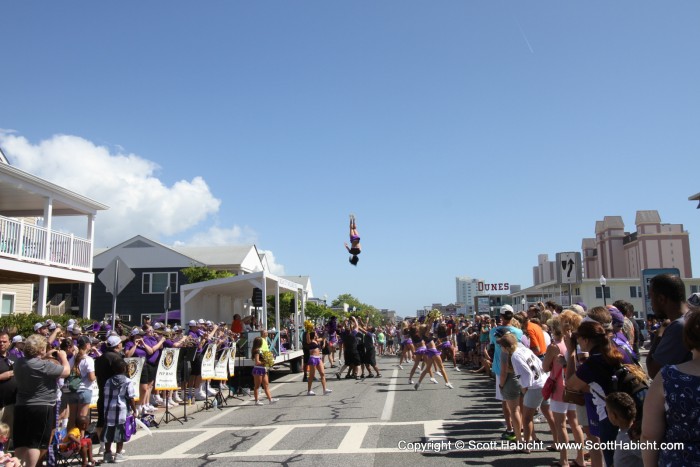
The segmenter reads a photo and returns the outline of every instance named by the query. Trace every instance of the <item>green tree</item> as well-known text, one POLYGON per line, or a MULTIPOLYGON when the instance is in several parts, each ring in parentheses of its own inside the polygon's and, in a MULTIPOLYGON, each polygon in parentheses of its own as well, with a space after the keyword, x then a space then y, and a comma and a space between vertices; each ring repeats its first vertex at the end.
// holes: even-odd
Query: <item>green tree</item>
POLYGON ((383 321, 383 316, 376 307, 366 304, 362 302, 351 294, 342 294, 332 301, 332 307, 341 307, 345 302, 349 307, 349 314, 361 318, 363 323, 369 319, 369 324, 373 326, 381 325, 383 321), (355 310, 352 311, 354 306, 355 310))
POLYGON ((206 267, 193 265, 180 271, 185 275, 185 276, 190 284, 200 282, 216 279, 235 276, 235 274, 228 271, 217 270, 206 267))

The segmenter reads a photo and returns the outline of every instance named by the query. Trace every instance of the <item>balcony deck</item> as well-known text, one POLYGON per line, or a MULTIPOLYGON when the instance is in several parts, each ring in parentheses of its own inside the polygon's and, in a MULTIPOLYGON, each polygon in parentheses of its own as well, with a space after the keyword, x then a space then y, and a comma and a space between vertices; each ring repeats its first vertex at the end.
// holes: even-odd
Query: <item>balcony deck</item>
POLYGON ((92 262, 92 246, 90 241, 73 235, 51 230, 38 226, 29 224, 21 220, 0 216, 0 256, 22 261, 79 271, 91 272, 92 262), (49 241, 47 246, 47 236, 49 241))

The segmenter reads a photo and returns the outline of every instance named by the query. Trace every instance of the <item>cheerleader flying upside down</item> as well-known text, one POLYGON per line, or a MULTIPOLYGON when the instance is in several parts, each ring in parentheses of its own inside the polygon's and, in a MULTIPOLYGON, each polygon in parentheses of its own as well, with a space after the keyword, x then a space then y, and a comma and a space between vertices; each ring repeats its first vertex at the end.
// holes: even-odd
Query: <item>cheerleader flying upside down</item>
POLYGON ((358 256, 361 252, 360 237, 356 227, 356 222, 355 217, 352 213, 350 216, 350 235, 350 245, 347 243, 345 243, 345 247, 350 254, 352 255, 349 261, 352 265, 356 266, 359 260, 358 256))

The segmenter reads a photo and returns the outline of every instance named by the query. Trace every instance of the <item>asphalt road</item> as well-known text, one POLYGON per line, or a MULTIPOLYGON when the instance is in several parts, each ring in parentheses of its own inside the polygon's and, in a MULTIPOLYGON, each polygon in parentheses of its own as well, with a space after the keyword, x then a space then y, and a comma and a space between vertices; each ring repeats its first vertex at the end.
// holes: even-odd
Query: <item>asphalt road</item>
MULTIPOLYGON (((439 384, 432 384, 426 379, 418 391, 408 384, 408 366, 399 371, 396 357, 383 357, 378 361, 383 377, 363 380, 336 380, 334 375, 327 378, 332 394, 323 397, 320 382, 313 383, 316 396, 307 396, 301 374, 291 374, 286 369, 272 374, 272 394, 281 400, 274 405, 255 406, 251 397, 229 398, 225 406, 203 410, 202 403, 184 424, 173 421, 153 429, 150 436, 140 430, 125 447, 130 460, 123 465, 175 466, 236 465, 336 465, 347 461, 354 466, 375 465, 385 467, 421 464, 436 460, 445 465, 512 465, 516 461, 520 467, 547 465, 558 458, 556 453, 537 451, 527 455, 476 443, 499 442, 503 428, 500 405, 493 397, 495 384, 486 376, 454 371, 449 364, 448 375, 455 389, 448 389, 438 376, 439 384)), ((535 425, 539 438, 547 442, 552 440, 547 423, 535 425)), ((181 414, 181 407, 174 412, 181 414)))

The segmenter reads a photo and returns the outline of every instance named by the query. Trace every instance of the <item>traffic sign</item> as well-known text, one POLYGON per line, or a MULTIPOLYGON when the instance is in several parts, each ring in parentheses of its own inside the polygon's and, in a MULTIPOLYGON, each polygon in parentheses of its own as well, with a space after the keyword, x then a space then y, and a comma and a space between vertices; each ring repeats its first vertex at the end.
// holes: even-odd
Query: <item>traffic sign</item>
POLYGON ((98 278, 105 286, 107 291, 116 297, 126 286, 130 282, 134 279, 135 274, 128 266, 125 262, 118 257, 115 257, 98 276, 98 278))
POLYGON ((581 269, 582 271, 581 262, 581 254, 578 252, 562 252, 556 254, 557 276, 557 284, 576 284, 582 282, 581 269))

